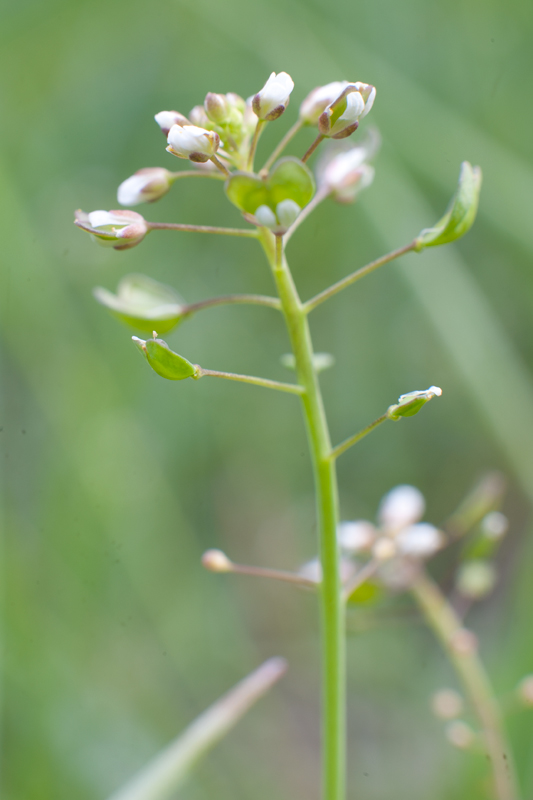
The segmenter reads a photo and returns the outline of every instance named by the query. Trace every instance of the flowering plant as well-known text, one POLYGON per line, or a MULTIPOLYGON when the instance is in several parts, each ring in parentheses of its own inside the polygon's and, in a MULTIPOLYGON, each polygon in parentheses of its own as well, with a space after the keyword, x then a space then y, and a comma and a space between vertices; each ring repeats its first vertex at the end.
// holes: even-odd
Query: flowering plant
MULTIPOLYGON (((247 227, 232 228, 151 222, 132 211, 77 212, 76 224, 101 243, 122 250, 139 244, 151 230, 165 229, 255 239, 264 251, 277 292, 276 296, 230 295, 188 304, 171 288, 139 274, 122 279, 116 294, 100 287, 94 291, 98 300, 123 322, 153 337, 132 339, 151 368, 163 378, 176 381, 214 377, 247 383, 297 396, 302 404, 315 480, 319 554, 316 560, 292 572, 238 564, 219 550, 206 551, 202 564, 214 572, 239 573, 285 581, 316 593, 320 608, 322 667, 322 795, 325 800, 345 800, 345 618, 347 605, 360 603, 362 593, 411 592, 449 654, 480 723, 481 739, 490 761, 498 800, 517 800, 517 791, 509 751, 488 680, 477 654, 477 641, 424 568, 427 560, 477 526, 484 543, 483 557, 462 565, 457 585, 462 596, 477 600, 494 584, 489 555, 499 537, 488 534, 498 492, 484 485, 482 500, 470 501, 441 529, 423 521, 425 501, 416 488, 402 485, 385 495, 378 511, 378 524, 360 520, 339 522, 336 459, 383 423, 411 417, 442 390, 438 387, 404 393, 380 417, 339 444, 332 446, 318 374, 333 364, 331 355, 314 353, 308 317, 315 308, 380 267, 408 253, 453 241, 469 231, 476 214, 481 179, 480 169, 463 162, 458 188, 445 217, 403 246, 353 272, 305 302, 301 300, 286 258, 285 246, 297 229, 325 199, 351 204, 371 183, 375 172, 369 163, 378 148, 378 136, 372 130, 355 146, 346 142, 371 110, 377 94, 374 86, 361 82, 339 81, 315 88, 301 103, 298 117, 260 169, 255 169, 256 151, 264 127, 280 118, 288 107, 294 84, 287 72, 272 73, 262 88, 247 100, 234 93, 208 93, 203 104, 194 107, 187 117, 176 111, 160 111, 154 118, 167 139, 168 153, 191 162, 191 169, 174 172, 158 167, 141 170, 120 184, 118 202, 127 206, 159 200, 181 179, 221 180, 228 200, 240 211, 247 227), (293 351, 282 363, 296 372, 295 383, 208 369, 173 351, 157 333, 167 333, 192 315, 215 305, 239 303, 264 305, 284 315, 293 351), (281 156, 287 145, 299 133, 315 128, 315 136, 301 158, 281 156), (326 150, 313 173, 308 164, 313 154, 327 138, 326 150)), ((217 740, 284 672, 285 662, 275 658, 260 668, 189 728, 177 741, 113 797, 117 800, 152 800, 170 796, 196 758, 217 740)), ((462 713, 462 699, 449 691, 435 698, 436 713, 455 722, 447 738, 464 748, 476 736, 464 721, 455 719, 462 713)))

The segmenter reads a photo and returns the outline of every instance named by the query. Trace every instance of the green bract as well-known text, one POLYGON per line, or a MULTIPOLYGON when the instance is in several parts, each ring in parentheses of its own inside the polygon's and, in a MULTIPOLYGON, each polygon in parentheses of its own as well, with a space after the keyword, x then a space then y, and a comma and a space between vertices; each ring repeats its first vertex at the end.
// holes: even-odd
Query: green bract
POLYGON ((124 277, 119 283, 115 294, 102 287, 96 287, 93 291, 95 298, 120 320, 129 325, 145 332, 151 333, 156 326, 161 333, 165 333, 180 323, 183 316, 184 306, 182 298, 170 287, 141 274, 132 274, 124 277))
POLYGON ((239 172, 232 175, 227 181, 225 187, 228 198, 234 205, 242 211, 252 215, 262 206, 267 206, 275 215, 278 204, 285 200, 293 200, 302 210, 312 198, 315 191, 315 183, 313 175, 307 166, 297 158, 287 156, 276 163, 269 175, 263 178, 249 173, 239 172))
POLYGON ((418 413, 425 404, 434 397, 442 395, 442 391, 439 387, 433 386, 424 391, 415 391, 402 395, 398 399, 398 403, 389 407, 387 411, 387 417, 392 420, 396 420, 402 417, 412 416, 418 413))
POLYGON ((171 351, 167 344, 164 340, 156 338, 154 333, 154 338, 145 341, 136 337, 132 337, 133 341, 143 354, 154 371, 161 376, 170 380, 180 380, 197 375, 197 368, 185 358, 171 351))
POLYGON ((415 240, 416 244, 415 250, 420 251, 426 247, 449 243, 461 237, 471 228, 476 216, 479 200, 479 196, 482 178, 482 173, 480 167, 472 167, 470 163, 466 161, 462 163, 457 190, 445 215, 434 227, 423 230, 415 240))

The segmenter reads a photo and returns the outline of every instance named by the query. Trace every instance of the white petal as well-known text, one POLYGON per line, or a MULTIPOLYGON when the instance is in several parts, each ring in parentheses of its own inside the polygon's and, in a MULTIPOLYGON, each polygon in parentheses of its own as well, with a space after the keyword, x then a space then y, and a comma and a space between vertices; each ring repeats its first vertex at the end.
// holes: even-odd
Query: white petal
POLYGON ((401 485, 394 488, 382 498, 378 512, 378 521, 386 528, 399 529, 418 521, 424 513, 425 509, 425 501, 423 496, 419 490, 412 486, 406 485, 401 485))
POLYGON ((339 544, 342 550, 350 553, 354 553, 370 549, 375 539, 376 531, 374 527, 370 522, 363 520, 341 522, 337 528, 339 544))
POLYGON ((442 544, 442 535, 440 531, 432 525, 425 523, 420 523, 403 529, 398 532, 395 539, 398 551, 405 555, 421 558, 426 558, 432 555, 439 550, 442 544))

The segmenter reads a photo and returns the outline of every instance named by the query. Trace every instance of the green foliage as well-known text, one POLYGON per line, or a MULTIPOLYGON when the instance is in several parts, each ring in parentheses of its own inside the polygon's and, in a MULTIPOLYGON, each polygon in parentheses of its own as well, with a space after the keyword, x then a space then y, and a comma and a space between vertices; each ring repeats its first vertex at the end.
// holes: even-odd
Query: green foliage
POLYGON ((156 326, 160 333, 165 333, 177 326, 182 319, 183 311, 183 300, 172 288, 158 282, 147 276, 140 274, 134 274, 123 277, 118 285, 116 295, 102 287, 96 287, 93 291, 95 298, 103 305, 109 309, 112 314, 126 324, 145 332, 152 332, 156 326))
POLYGON ((315 183, 313 175, 309 168, 298 159, 290 157, 286 157, 279 160, 272 168, 268 176, 262 179, 245 173, 239 173, 230 177, 226 183, 226 193, 231 202, 241 210, 249 214, 254 214, 260 206, 266 205, 275 213, 279 203, 285 200, 293 200, 301 209, 312 199, 315 189, 315 183))
POLYGON ((169 380, 182 380, 190 377, 194 377, 197 373, 197 368, 186 359, 170 350, 167 343, 163 340, 155 337, 154 331, 154 338, 144 341, 135 336, 131 338, 155 372, 161 376, 169 380))

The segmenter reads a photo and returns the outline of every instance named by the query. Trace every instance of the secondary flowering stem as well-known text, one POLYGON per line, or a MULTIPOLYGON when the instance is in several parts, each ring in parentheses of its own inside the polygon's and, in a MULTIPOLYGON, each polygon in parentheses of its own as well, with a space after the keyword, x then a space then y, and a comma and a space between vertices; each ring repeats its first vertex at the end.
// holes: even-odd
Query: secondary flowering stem
POLYGON ((322 188, 324 189, 319 189, 311 201, 303 209, 295 221, 284 236, 284 240, 285 244, 289 241, 295 231, 300 225, 315 209, 323 200, 327 198, 330 193, 330 189, 322 188))
POLYGON ((205 178, 219 180, 225 180, 225 176, 219 172, 197 169, 199 170, 190 170, 171 173, 170 178, 171 182, 184 178, 205 178))
POLYGON ((254 577, 265 578, 293 584, 303 588, 316 590, 318 585, 316 582, 303 576, 290 572, 247 565, 237 564, 232 562, 229 572, 237 574, 248 575, 254 577))
POLYGON ((409 244, 377 259, 337 282, 322 292, 313 297, 304 304, 304 309, 307 314, 320 304, 378 268, 415 249, 415 241, 409 244))
POLYGON ((253 136, 248 156, 247 166, 247 170, 251 172, 253 170, 255 154, 258 142, 261 134, 266 124, 266 121, 259 119, 256 126, 253 136))
POLYGON ((301 397, 315 479, 322 579, 319 592, 321 617, 322 679, 322 718, 323 800, 345 800, 346 727, 345 718, 346 693, 345 660, 345 611, 340 574, 340 555, 337 538, 338 506, 338 494, 335 462, 330 458, 331 442, 318 379, 313 364, 314 353, 307 318, 283 252, 283 241, 262 228, 261 242, 271 266, 281 302, 295 358, 298 379, 304 390, 301 397))
POLYGON ((281 140, 265 163, 260 172, 267 172, 286 147, 303 126, 304 122, 298 119, 281 140))
POLYGON ((488 677, 478 655, 476 647, 462 648, 454 646, 454 639, 462 630, 462 623, 434 581, 422 570, 412 587, 412 592, 424 614, 428 623, 441 642, 469 697, 483 729, 484 741, 492 767, 497 800, 518 800, 519 795, 513 768, 510 749, 500 720, 498 708, 488 677))
POLYGON ((230 304, 244 304, 259 305, 272 308, 277 310, 281 310, 281 304, 278 298, 260 295, 248 294, 237 294, 233 295, 229 295, 212 298, 186 305, 183 310, 183 316, 195 313, 206 308, 230 304))
POLYGON ((305 163, 309 158, 322 141, 324 140, 325 136, 321 134, 319 134, 311 145, 306 152, 302 158, 302 161, 305 163))
POLYGON ((388 419, 387 413, 385 413, 356 434, 350 437, 331 450, 330 457, 333 461, 337 458, 352 446, 357 443, 382 423, 388 419))
POLYGON ((188 232, 192 232, 224 235, 253 238, 257 238, 258 234, 256 229, 242 229, 195 225, 176 223, 160 223, 146 222, 150 230, 174 230, 188 232))
POLYGON ((210 161, 215 164, 215 165, 220 171, 223 175, 225 177, 229 177, 230 173, 226 166, 214 155, 210 156, 210 161))
POLYGON ((275 381, 258 377, 234 373, 224 372, 206 369, 198 366, 196 376, 197 378, 208 376, 222 378, 234 381, 246 383, 263 387, 300 395, 304 392, 303 387, 298 385, 275 381))

